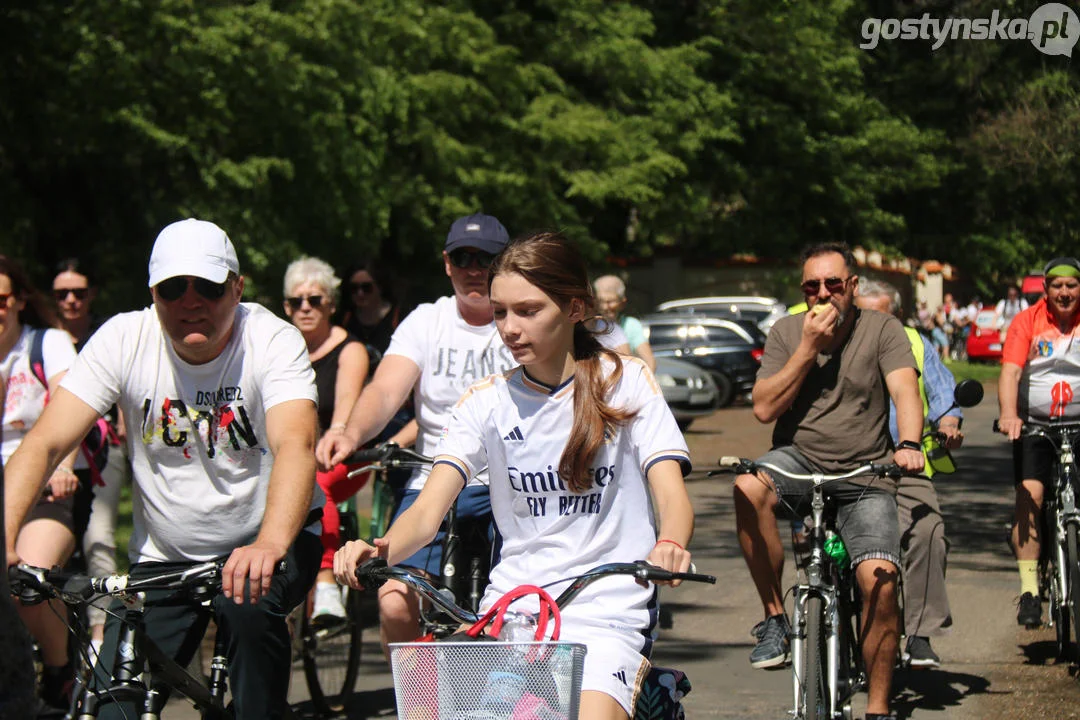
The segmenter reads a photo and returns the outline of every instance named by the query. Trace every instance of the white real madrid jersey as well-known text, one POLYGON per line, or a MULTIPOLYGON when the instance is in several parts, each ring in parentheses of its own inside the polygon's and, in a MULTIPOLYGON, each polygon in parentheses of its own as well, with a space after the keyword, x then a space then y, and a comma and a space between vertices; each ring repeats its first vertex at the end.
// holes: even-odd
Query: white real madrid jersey
MULTIPOLYGON (((608 400, 609 405, 636 411, 637 415, 603 442, 588 470, 592 485, 582 494, 570 491, 559 475, 558 466, 573 423, 574 378, 553 389, 532 379, 519 367, 473 385, 454 409, 435 462, 449 463, 467 479, 478 469, 488 465, 492 511, 503 539, 500 561, 491 571, 491 582, 483 602, 487 607, 503 594, 521 584, 543 585, 581 574, 592 567, 609 562, 629 562, 646 558, 656 542, 656 525, 652 514, 646 476, 651 465, 663 460, 678 460, 685 476, 690 468, 687 446, 652 374, 639 359, 622 357, 623 374, 608 400)), ((630 577, 611 577, 592 583, 564 613, 589 623, 648 631, 655 625, 654 590, 640 586, 630 577)), ((553 596, 565 588, 566 582, 547 588, 553 596)), ((613 369, 609 361, 604 360, 605 371, 613 369)))

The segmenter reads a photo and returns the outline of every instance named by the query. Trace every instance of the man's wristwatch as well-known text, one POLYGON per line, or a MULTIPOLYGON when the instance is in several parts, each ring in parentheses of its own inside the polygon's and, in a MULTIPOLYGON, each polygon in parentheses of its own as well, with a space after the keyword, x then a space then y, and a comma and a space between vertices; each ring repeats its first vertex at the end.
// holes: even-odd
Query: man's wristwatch
POLYGON ((898 443, 896 447, 897 450, 914 450, 920 452, 922 451, 922 446, 918 443, 914 441, 909 440, 905 440, 898 443))

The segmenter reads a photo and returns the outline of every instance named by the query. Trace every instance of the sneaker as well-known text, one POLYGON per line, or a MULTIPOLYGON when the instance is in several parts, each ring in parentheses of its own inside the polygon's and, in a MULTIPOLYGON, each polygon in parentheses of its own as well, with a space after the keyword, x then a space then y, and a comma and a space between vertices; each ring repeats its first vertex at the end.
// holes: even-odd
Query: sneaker
POLYGON ((314 625, 328 626, 344 622, 346 618, 346 610, 343 602, 341 588, 335 583, 327 583, 319 582, 316 586, 311 618, 314 625))
POLYGON ((1037 628, 1042 626, 1042 613, 1041 600, 1031 593, 1026 592, 1021 595, 1018 605, 1017 618, 1017 623, 1030 629, 1037 628))
POLYGON ((907 640, 906 652, 908 657, 909 665, 914 668, 936 668, 940 667, 940 658, 934 651, 928 638, 921 636, 912 636, 907 640))
POLYGON ((768 618, 754 626, 752 634, 758 641, 750 656, 751 665, 756 669, 782 667, 790 661, 790 648, 789 641, 790 627, 785 615, 779 614, 768 618))

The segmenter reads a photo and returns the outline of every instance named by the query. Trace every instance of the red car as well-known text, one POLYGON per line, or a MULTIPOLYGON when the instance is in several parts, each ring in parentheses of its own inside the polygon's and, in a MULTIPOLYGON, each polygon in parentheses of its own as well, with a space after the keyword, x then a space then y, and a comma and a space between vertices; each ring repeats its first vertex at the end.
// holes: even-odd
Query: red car
POLYGON ((1002 355, 1003 340, 999 326, 999 318, 993 306, 984 306, 978 313, 972 326, 966 342, 966 350, 969 361, 1000 362, 1002 355))

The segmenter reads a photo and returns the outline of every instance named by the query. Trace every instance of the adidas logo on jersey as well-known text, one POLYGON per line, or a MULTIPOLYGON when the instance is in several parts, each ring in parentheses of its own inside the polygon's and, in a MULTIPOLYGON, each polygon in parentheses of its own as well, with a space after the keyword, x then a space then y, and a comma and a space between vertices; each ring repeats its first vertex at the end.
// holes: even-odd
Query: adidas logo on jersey
POLYGON ((624 686, 627 684, 626 674, 624 670, 621 669, 616 672, 612 673, 612 676, 621 681, 624 686))
POLYGON ((515 426, 513 430, 502 438, 507 441, 523 441, 524 437, 521 431, 519 426, 515 426))

